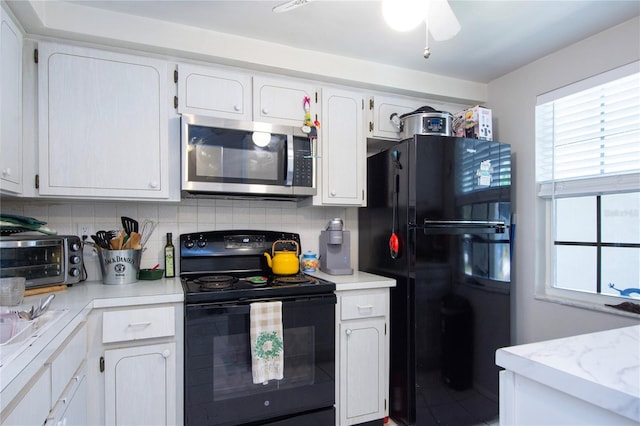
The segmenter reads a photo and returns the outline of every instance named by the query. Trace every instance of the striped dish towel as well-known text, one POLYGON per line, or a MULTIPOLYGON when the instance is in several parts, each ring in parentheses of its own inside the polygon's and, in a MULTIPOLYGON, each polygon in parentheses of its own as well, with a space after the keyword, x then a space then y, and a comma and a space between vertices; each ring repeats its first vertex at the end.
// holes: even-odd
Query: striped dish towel
POLYGON ((278 301, 274 302, 260 302, 251 304, 250 317, 250 331, 252 362, 252 375, 254 384, 267 384, 270 379, 280 380, 283 379, 284 362, 284 350, 282 320, 282 302, 278 301))

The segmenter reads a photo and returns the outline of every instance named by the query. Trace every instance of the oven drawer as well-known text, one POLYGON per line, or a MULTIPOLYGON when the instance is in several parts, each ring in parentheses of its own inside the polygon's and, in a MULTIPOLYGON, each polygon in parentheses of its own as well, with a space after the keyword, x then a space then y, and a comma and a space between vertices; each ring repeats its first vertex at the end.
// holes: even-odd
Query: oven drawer
POLYGON ((171 336, 175 336, 175 312, 174 307, 169 307, 134 309, 127 310, 103 312, 103 337, 102 342, 106 343, 144 339, 171 336))
POLYGON ((384 292, 374 292, 368 290, 362 293, 359 292, 352 294, 341 296, 340 301, 341 308, 340 313, 341 320, 346 320, 382 316, 386 315, 387 309, 387 299, 384 292))

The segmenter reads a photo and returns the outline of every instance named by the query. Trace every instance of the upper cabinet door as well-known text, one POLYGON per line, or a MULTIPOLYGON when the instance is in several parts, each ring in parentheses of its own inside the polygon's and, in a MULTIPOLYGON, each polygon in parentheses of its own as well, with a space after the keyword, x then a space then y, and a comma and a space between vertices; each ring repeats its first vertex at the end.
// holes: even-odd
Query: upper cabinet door
POLYGON ((178 68, 178 113, 212 116, 239 120, 250 121, 252 117, 251 102, 251 76, 238 72, 232 72, 199 66, 180 64, 178 68))
POLYGON ((417 99, 383 96, 373 96, 370 101, 371 117, 369 127, 369 133, 370 137, 398 140, 400 139, 400 132, 397 126, 391 118, 396 113, 398 117, 404 114, 412 112, 422 106, 426 105, 426 101, 417 99))
POLYGON ((172 105, 168 96, 169 73, 167 63, 154 59, 93 49, 49 43, 39 43, 38 79, 39 101, 38 107, 39 127, 39 194, 44 195, 87 198, 102 197, 121 199, 169 199, 169 127, 168 110, 172 105))
POLYGON ((0 187, 3 192, 18 194, 22 193, 22 55, 23 35, 7 13, 0 6, 0 139, 0 187))
POLYGON ((322 136, 321 140, 322 186, 319 190, 323 205, 342 205, 361 206, 365 204, 366 174, 366 140, 363 134, 363 101, 364 97, 360 94, 348 91, 324 88, 323 93, 323 116, 325 120, 321 129, 322 136))
POLYGON ((304 100, 307 96, 310 100, 310 115, 311 121, 320 119, 318 115, 319 107, 317 96, 319 90, 311 84, 292 79, 282 79, 266 77, 253 77, 253 121, 289 125, 300 127, 304 124, 305 118, 304 100))

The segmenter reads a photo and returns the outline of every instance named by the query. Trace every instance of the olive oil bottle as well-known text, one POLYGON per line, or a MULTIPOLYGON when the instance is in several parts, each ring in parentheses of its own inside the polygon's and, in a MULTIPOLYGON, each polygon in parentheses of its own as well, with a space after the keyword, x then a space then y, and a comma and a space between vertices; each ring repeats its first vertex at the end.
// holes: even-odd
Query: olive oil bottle
POLYGON ((172 233, 167 233, 167 239, 166 244, 164 248, 165 266, 165 277, 168 278, 175 277, 175 248, 172 242, 172 233))

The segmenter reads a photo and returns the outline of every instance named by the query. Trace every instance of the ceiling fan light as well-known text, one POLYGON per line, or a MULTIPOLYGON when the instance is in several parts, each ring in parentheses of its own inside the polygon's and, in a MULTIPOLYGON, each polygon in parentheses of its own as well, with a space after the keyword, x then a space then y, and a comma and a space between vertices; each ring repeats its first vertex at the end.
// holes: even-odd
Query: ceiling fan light
POLYGON ((453 38, 460 31, 461 26, 449 4, 446 0, 431 0, 427 17, 427 23, 431 34, 436 41, 443 41, 453 38))
POLYGON ((382 0, 382 14, 387 24, 393 29, 397 31, 404 32, 414 29, 424 21, 427 14, 429 4, 429 0, 382 0))

